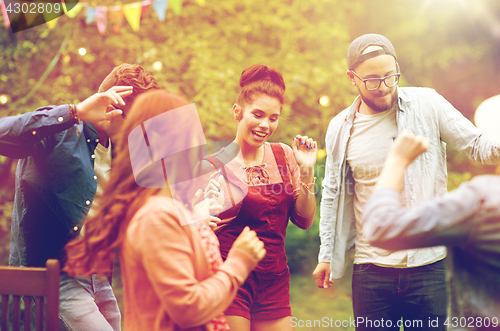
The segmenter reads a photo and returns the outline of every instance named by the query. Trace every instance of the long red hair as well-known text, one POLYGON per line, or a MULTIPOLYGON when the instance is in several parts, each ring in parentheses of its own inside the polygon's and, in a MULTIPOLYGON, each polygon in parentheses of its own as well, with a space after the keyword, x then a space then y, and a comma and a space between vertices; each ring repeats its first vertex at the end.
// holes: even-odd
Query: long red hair
POLYGON ((128 113, 117 141, 113 141, 115 147, 116 157, 113 158, 109 181, 103 188, 103 193, 94 217, 90 217, 85 221, 84 236, 76 239, 66 245, 67 259, 63 270, 70 275, 90 275, 96 273, 111 273, 115 248, 123 241, 127 227, 131 219, 148 198, 160 192, 161 188, 145 188, 138 185, 133 174, 128 145, 128 137, 132 130, 149 119, 167 111, 187 105, 187 101, 176 95, 163 90, 155 90, 139 95, 128 113))

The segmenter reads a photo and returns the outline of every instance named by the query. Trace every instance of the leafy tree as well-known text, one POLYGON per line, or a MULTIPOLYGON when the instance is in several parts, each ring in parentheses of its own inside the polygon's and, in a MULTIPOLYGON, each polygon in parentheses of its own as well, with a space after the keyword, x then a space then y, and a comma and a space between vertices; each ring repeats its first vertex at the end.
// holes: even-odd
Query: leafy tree
MULTIPOLYGON (((152 8, 143 14, 140 31, 134 33, 125 19, 120 34, 113 33, 109 22, 105 35, 98 34, 95 22, 87 26, 83 12, 73 19, 63 16, 53 31, 45 25, 14 34, 0 27, 0 94, 9 95, 9 103, 0 106, 0 117, 34 110, 40 106, 51 104, 76 103, 96 92, 100 83, 113 67, 123 62, 138 63, 153 73, 162 87, 182 95, 196 104, 208 140, 232 140, 236 129, 231 110, 237 95, 239 77, 242 70, 253 63, 263 63, 281 70, 286 81, 288 101, 284 107, 278 130, 271 139, 289 143, 299 133, 314 137, 322 149, 329 120, 352 102, 357 94, 345 75, 345 57, 350 40, 366 32, 382 33, 392 40, 397 50, 403 74, 401 85, 431 86, 435 88, 470 118, 481 100, 498 92, 500 60, 498 25, 494 19, 500 12, 500 4, 495 0, 454 1, 384 0, 318 0, 314 1, 278 0, 207 1, 204 7, 194 0, 184 0, 181 15, 176 17, 170 8, 164 22, 159 21, 152 8), (317 102, 321 96, 329 97, 330 105, 324 108, 317 102), (86 56, 78 55, 79 48, 86 48, 86 56), (37 86, 46 71, 47 76, 41 85, 37 86)), ((13 195, 12 172, 15 162, 3 157, 0 161, 1 182, 0 249, 7 246, 11 203, 13 195)), ((464 178, 461 173, 492 172, 493 167, 479 168, 452 152, 449 157, 454 186, 464 178)), ((90 2, 91 6, 111 6, 118 3, 110 0, 90 2)), ((317 239, 316 229, 299 234, 317 239)), ((121 5, 136 1, 126 0, 121 5)))

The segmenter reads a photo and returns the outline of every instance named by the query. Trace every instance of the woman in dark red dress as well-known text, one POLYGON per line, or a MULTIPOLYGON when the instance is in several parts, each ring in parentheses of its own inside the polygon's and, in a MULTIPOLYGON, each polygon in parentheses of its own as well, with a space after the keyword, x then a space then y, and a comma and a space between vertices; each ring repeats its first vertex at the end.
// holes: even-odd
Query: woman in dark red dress
POLYGON ((225 180, 213 181, 205 193, 209 195, 224 197, 224 211, 219 216, 221 221, 215 230, 220 242, 221 256, 225 258, 232 244, 245 226, 249 226, 265 244, 267 254, 240 289, 235 300, 225 313, 231 329, 240 331, 261 330, 293 330, 290 324, 291 309, 290 305, 289 284, 290 276, 284 246, 286 231, 289 219, 300 228, 307 229, 313 222, 316 205, 314 191, 314 166, 316 161, 317 147, 316 142, 306 136, 295 137, 291 148, 286 144, 266 142, 277 128, 284 98, 285 85, 281 74, 276 70, 263 65, 254 65, 244 70, 240 80, 241 91, 232 109, 238 128, 234 144, 227 147, 203 161, 202 168, 210 167, 219 171, 225 180))

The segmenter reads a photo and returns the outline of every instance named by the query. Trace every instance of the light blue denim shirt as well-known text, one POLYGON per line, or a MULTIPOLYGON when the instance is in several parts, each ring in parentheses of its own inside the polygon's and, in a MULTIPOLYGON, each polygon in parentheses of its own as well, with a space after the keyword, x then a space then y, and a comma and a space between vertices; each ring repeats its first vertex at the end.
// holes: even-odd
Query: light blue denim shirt
MULTIPOLYGON (((500 147, 487 138, 466 118, 446 100, 433 89, 413 87, 398 88, 399 108, 396 114, 398 132, 405 130, 429 138, 431 143, 427 152, 416 159, 408 168, 405 174, 404 181, 407 208, 411 208, 419 206, 437 196, 441 196, 447 192, 446 144, 463 153, 477 162, 491 164, 500 162, 500 147)), ((359 96, 351 106, 347 108, 331 120, 326 137, 327 157, 320 212, 320 232, 321 244, 319 254, 319 262, 331 262, 331 279, 340 279, 345 273, 347 252, 353 247, 356 234, 354 210, 354 181, 352 172, 346 160, 346 152, 352 126, 360 101, 359 96)), ((435 261, 446 254, 446 248, 442 246, 408 250, 407 267, 419 266, 435 261)))
POLYGON ((402 208, 400 194, 394 189, 384 189, 375 191, 370 197, 364 207, 365 225, 363 231, 373 245, 389 249, 404 249, 445 244, 450 248, 450 257, 447 262, 448 281, 451 294, 451 315, 447 321, 450 329, 457 330, 473 330, 490 325, 499 325, 500 319, 500 176, 478 176, 471 181, 463 184, 456 190, 442 197, 433 200, 420 207, 412 209, 402 208))

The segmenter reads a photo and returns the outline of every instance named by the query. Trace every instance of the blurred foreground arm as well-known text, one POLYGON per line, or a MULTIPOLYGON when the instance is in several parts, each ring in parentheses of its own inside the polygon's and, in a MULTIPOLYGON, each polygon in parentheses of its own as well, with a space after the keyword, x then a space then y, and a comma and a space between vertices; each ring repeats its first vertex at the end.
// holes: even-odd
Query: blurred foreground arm
POLYGON ((475 214, 480 210, 482 198, 475 185, 465 184, 453 192, 443 197, 435 199, 424 205, 413 209, 403 209, 401 202, 400 190, 406 168, 416 157, 425 151, 428 144, 427 139, 405 132, 399 136, 389 154, 374 192, 364 206, 364 220, 365 224, 363 230, 373 245, 387 249, 395 250, 443 245, 453 246, 465 244, 470 236, 474 221, 475 214))

